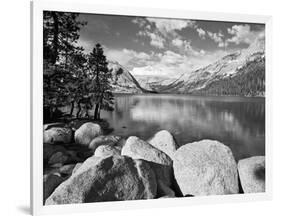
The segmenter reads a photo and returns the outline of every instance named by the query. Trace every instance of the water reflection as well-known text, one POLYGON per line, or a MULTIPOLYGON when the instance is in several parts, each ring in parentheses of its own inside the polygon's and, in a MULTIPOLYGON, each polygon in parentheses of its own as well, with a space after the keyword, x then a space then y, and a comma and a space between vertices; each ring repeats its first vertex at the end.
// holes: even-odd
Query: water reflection
POLYGON ((228 145, 232 150, 237 159, 255 155, 264 155, 265 143, 265 106, 264 99, 260 98, 221 97, 202 97, 178 95, 118 95, 115 101, 115 111, 110 113, 102 113, 103 117, 107 118, 114 129, 114 133, 126 136, 135 135, 147 140, 157 131, 163 129, 171 131, 175 136, 179 145, 202 139, 216 139, 228 145))

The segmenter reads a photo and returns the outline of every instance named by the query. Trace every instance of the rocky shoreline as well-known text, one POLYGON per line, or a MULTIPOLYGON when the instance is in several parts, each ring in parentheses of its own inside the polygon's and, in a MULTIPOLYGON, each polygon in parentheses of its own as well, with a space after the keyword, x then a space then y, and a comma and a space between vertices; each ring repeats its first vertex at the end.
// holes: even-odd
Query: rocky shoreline
POLYGON ((265 191, 265 156, 256 156, 240 160, 236 163, 230 148, 218 141, 212 140, 203 140, 179 146, 174 137, 169 131, 163 130, 156 133, 153 137, 146 141, 136 136, 131 136, 126 139, 116 135, 106 135, 105 130, 100 124, 91 122, 83 122, 77 127, 73 127, 73 124, 56 123, 44 125, 43 143, 44 174, 43 181, 43 201, 45 205, 83 203, 96 202, 163 198, 211 195, 217 195, 247 193, 259 193, 265 191))

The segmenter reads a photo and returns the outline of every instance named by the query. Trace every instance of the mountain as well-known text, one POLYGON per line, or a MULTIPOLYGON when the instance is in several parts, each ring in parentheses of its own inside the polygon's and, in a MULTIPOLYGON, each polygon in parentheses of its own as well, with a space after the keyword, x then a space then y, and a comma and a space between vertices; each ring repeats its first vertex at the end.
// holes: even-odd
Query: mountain
POLYGON ((255 96, 259 96, 264 94, 265 76, 265 61, 264 52, 257 52, 246 56, 242 51, 239 51, 228 55, 217 61, 216 62, 205 67, 181 76, 178 81, 169 86, 167 86, 166 91, 177 93, 183 93, 209 95, 232 95, 255 96))
POLYGON ((160 76, 133 76, 128 69, 114 61, 109 61, 109 68, 112 69, 112 81, 113 91, 116 93, 170 93, 185 94, 208 95, 230 95, 253 96, 264 96, 265 90, 265 62, 264 43, 256 42, 258 43, 254 43, 246 49, 234 52, 223 57, 215 62, 190 73, 184 73, 177 78, 172 78, 160 76))
POLYGON ((140 85, 139 83, 131 73, 126 68, 115 61, 109 61, 108 64, 109 69, 112 70, 112 79, 111 84, 113 88, 113 92, 116 93, 148 93, 152 91, 147 90, 140 85))
POLYGON ((148 89, 150 89, 159 93, 175 93, 188 94, 211 95, 230 95, 253 96, 264 96, 265 88, 265 54, 262 48, 252 46, 245 50, 237 51, 231 54, 227 55, 215 62, 205 67, 199 69, 187 74, 183 74, 176 79, 148 77, 136 77, 140 84, 148 89))
POLYGON ((194 94, 211 95, 230 95, 253 96, 264 96, 265 92, 265 59, 264 52, 257 52, 259 53, 254 53, 248 57, 244 64, 237 66, 234 71, 218 72, 212 75, 209 80, 202 85, 194 89, 189 90, 189 92, 194 94))
POLYGON ((265 46, 263 37, 259 37, 246 49, 240 50, 225 56, 217 61, 205 67, 199 69, 188 74, 184 74, 179 78, 177 82, 172 83, 166 90, 170 92, 178 93, 206 95, 229 95, 252 96, 264 96, 265 90, 265 46))

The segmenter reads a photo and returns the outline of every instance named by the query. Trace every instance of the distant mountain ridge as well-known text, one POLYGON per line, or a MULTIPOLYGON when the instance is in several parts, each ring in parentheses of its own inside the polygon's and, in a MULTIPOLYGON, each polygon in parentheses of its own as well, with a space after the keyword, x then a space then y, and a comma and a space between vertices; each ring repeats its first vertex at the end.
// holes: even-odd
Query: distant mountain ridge
POLYGON ((258 52, 252 54, 246 58, 244 58, 241 52, 236 52, 222 58, 214 63, 185 75, 182 76, 177 83, 173 84, 170 88, 166 88, 166 91, 170 92, 187 94, 229 95, 235 95, 254 96, 263 95, 264 91, 265 61, 264 52, 258 52), (256 79, 251 75, 258 73, 259 83, 260 83, 257 89, 253 84, 248 84, 256 79), (245 79, 243 81, 238 77, 242 77, 245 79))
POLYGON ((187 74, 183 74, 177 78, 170 78, 159 76, 133 76, 128 69, 116 62, 110 61, 109 64, 109 68, 112 69, 112 85, 115 93, 174 93, 185 94, 208 95, 230 95, 253 96, 264 96, 265 92, 265 56, 264 49, 254 47, 250 47, 249 49, 235 52, 225 56, 213 63, 187 74))
POLYGON ((243 64, 238 64, 235 70, 226 71, 223 69, 234 65, 229 64, 225 66, 225 68, 223 64, 221 71, 218 71, 211 76, 207 81, 193 89, 189 89, 189 93, 205 95, 229 95, 252 96, 264 96, 265 92, 265 57, 264 52, 257 52, 248 57, 243 64))
MULTIPOLYGON (((215 62, 207 66, 194 71, 188 74, 182 74, 178 79, 170 79, 170 83, 167 84, 167 80, 156 82, 145 83, 147 89, 148 87, 160 93, 173 93, 188 94, 211 95, 230 95, 253 96, 264 96, 265 88, 265 55, 264 51, 258 51, 250 54, 245 51, 238 51, 231 54, 227 55, 215 62)), ((142 86, 143 84, 143 79, 136 77, 142 86)))

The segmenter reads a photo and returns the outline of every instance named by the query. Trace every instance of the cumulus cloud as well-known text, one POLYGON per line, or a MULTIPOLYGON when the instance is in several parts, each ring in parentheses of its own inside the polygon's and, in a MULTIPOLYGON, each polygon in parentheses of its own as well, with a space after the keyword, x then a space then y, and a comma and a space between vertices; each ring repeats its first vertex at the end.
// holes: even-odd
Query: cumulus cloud
POLYGON ((141 27, 145 26, 146 24, 146 20, 142 18, 136 18, 131 21, 136 24, 137 24, 141 27))
POLYGON ((177 47, 182 47, 184 43, 184 41, 178 38, 176 38, 172 40, 172 44, 177 47))
POLYGON ((185 53, 190 56, 190 55, 193 56, 201 56, 205 54, 204 50, 202 50, 198 51, 193 48, 190 41, 186 42, 188 41, 185 41, 184 45, 185 43, 184 50, 185 48, 185 53))
POLYGON ((172 40, 172 44, 180 50, 178 51, 180 51, 188 55, 193 55, 197 56, 200 55, 204 55, 204 54, 203 50, 198 51, 193 48, 191 44, 191 41, 188 41, 180 38, 176 38, 172 40))
POLYGON ((210 39, 211 39, 216 43, 218 44, 218 47, 224 47, 228 46, 227 40, 226 42, 224 39, 224 35, 220 32, 215 33, 208 31, 207 33, 210 39))
MULTIPOLYGON (((191 20, 166 19, 160 18, 137 18, 132 21, 132 22, 139 25, 142 29, 136 34, 139 36, 146 36, 150 38, 150 44, 155 47, 162 49, 165 47, 165 44, 170 44, 174 37, 181 38, 176 30, 180 31, 181 30, 188 27, 193 28, 196 26, 196 22, 191 20)), ((172 45, 179 47, 182 46, 180 39, 179 39, 172 41, 172 45)))
POLYGON ((250 53, 261 51, 263 51, 265 48, 265 32, 263 31, 259 32, 258 32, 255 39, 254 40, 249 46, 247 49, 250 53))
POLYGON ((251 31, 250 27, 251 26, 247 24, 245 25, 235 25, 230 28, 227 29, 228 33, 232 35, 232 37, 227 40, 230 43, 240 44, 241 43, 251 44, 255 39, 257 36, 257 32, 253 31, 251 31))
POLYGON ((261 35, 264 35, 264 30, 254 31, 251 30, 250 25, 246 24, 244 25, 234 25, 230 28, 227 28, 227 31, 229 35, 230 33, 230 38, 226 39, 224 35, 220 32, 215 33, 208 31, 207 33, 208 37, 214 41, 216 44, 217 42, 218 47, 227 47, 230 43, 238 45, 243 43, 246 44, 250 45, 254 43, 260 38, 259 42, 263 43, 264 37, 261 35))
POLYGON ((139 36, 146 36, 150 38, 150 44, 155 47, 160 49, 164 48, 164 44, 165 40, 162 36, 156 33, 145 30, 144 31, 140 31, 136 34, 139 36))
POLYGON ((174 33, 175 30, 181 30, 187 27, 194 27, 196 24, 196 22, 191 20, 186 20, 172 19, 154 18, 147 18, 148 21, 155 24, 157 29, 164 35, 168 33, 174 33))
POLYGON ((201 28, 197 28, 196 31, 197 31, 200 38, 205 39, 206 35, 206 31, 201 28))
MULTIPOLYGON (((197 31, 200 38, 205 39, 207 32, 201 28, 198 27, 196 21, 190 20, 171 19, 155 18, 139 18, 132 21, 137 24, 142 28, 137 34, 137 36, 146 36, 150 38, 150 44, 155 47, 159 49, 169 48, 169 47, 173 46, 180 52, 189 55, 201 56, 205 54, 204 50, 197 50, 191 45, 191 41, 184 39, 179 33, 179 31, 185 28, 191 28, 197 31)), ((214 33, 208 32, 213 39, 217 41, 222 37, 221 33, 214 33)), ((219 42, 219 46, 224 45, 222 38, 219 42)))
POLYGON ((205 55, 206 52, 205 51, 201 49, 200 52, 201 55, 205 55))
POLYGON ((164 43, 165 39, 159 35, 154 33, 148 32, 148 34, 147 34, 150 38, 151 39, 150 43, 151 45, 156 47, 159 48, 164 48, 164 43))

